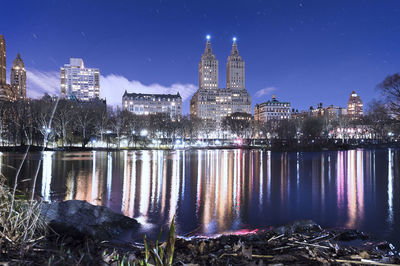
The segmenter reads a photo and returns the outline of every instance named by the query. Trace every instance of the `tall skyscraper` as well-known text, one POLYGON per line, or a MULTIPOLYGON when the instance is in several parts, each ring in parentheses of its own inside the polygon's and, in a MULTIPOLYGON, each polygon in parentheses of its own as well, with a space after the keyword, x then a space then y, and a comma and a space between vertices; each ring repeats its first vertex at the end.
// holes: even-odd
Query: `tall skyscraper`
POLYGON ((206 47, 199 64, 199 89, 193 96, 190 102, 190 114, 203 119, 214 120, 219 124, 223 118, 236 112, 246 113, 251 114, 251 98, 245 87, 245 64, 240 55, 237 46, 235 37, 234 39, 231 52, 228 58, 227 67, 227 84, 226 88, 218 88, 218 61, 212 51, 209 35, 207 37, 206 47))
POLYGON ((236 38, 234 38, 233 41, 232 49, 227 61, 227 88, 230 89, 245 89, 245 63, 242 59, 239 53, 236 42, 236 38))
POLYGON ((66 64, 60 69, 61 75, 61 92, 64 96, 69 97, 75 97, 81 101, 88 101, 100 97, 100 90, 99 77, 100 79, 99 69, 95 68, 85 68, 84 64, 83 59, 79 58, 70 58, 70 64, 66 64))
POLYGON ((0 85, 2 85, 6 84, 6 46, 4 36, 0 34, 0 85))
POLYGON ((362 116, 363 114, 363 104, 361 99, 360 96, 357 95, 355 91, 352 91, 352 92, 348 101, 347 109, 347 113, 350 118, 358 118, 362 116))
POLYGON ((202 56, 201 55, 201 60, 199 64, 199 88, 202 89, 217 89, 218 87, 218 61, 212 51, 210 40, 210 36, 207 36, 206 48, 202 56))
POLYGON ((16 58, 13 62, 13 65, 11 71, 11 87, 14 93, 16 98, 22 99, 26 99, 26 71, 25 69, 23 60, 21 58, 19 52, 16 58))
POLYGON ((4 100, 9 101, 15 100, 15 96, 12 91, 10 86, 6 81, 6 45, 5 41, 4 36, 0 34, 0 100, 4 100))

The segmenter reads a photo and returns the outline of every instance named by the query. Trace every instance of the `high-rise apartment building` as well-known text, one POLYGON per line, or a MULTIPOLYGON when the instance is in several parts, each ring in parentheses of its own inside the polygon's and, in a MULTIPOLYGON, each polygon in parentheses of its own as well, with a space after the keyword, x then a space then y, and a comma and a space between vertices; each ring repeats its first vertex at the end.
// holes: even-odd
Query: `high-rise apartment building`
POLYGON ((5 41, 4 36, 0 34, 0 100, 12 101, 15 100, 15 95, 14 95, 10 85, 6 83, 6 45, 5 41))
POLYGON ((122 98, 122 105, 124 110, 127 110, 137 115, 146 115, 160 113, 165 113, 169 114, 172 119, 179 119, 182 115, 182 99, 179 93, 175 94, 152 94, 132 93, 128 93, 126 90, 122 98))
POLYGON ((248 113, 251 114, 251 97, 245 88, 245 65, 239 53, 237 46, 236 39, 234 38, 231 52, 227 64, 227 81, 226 88, 218 88, 218 61, 212 51, 211 44, 208 36, 207 38, 206 47, 199 64, 199 89, 193 96, 190 102, 190 114, 203 119, 214 120, 219 123, 223 118, 236 112, 248 113))
POLYGON ((199 88, 202 89, 218 89, 218 61, 212 51, 211 44, 208 36, 207 38, 206 47, 204 52, 199 63, 199 88))
POLYGON ((237 46, 236 40, 234 37, 231 53, 228 57, 227 64, 227 88, 234 89, 245 89, 245 63, 242 59, 239 53, 237 46))
POLYGON ((11 71, 11 88, 16 98, 21 99, 26 99, 26 72, 23 60, 21 58, 19 52, 16 58, 13 62, 13 65, 11 71))
POLYGON ((281 102, 277 100, 276 99, 275 95, 273 95, 271 100, 268 101, 260 104, 256 104, 254 108, 254 120, 262 122, 266 122, 270 120, 277 120, 290 119, 291 117, 291 106, 290 102, 281 102))
POLYGON ((350 118, 358 118, 362 116, 363 114, 363 104, 361 99, 359 95, 357 95, 355 91, 352 91, 352 92, 348 101, 347 109, 347 113, 350 118))
POLYGON ((6 84, 6 45, 5 41, 4 36, 0 34, 0 85, 2 85, 6 84))
POLYGON ((80 101, 88 101, 100 97, 100 81, 99 83, 100 76, 99 69, 95 68, 85 68, 84 64, 83 59, 79 58, 70 58, 70 63, 65 65, 61 69, 61 92, 63 96, 69 97, 76 98, 80 101))

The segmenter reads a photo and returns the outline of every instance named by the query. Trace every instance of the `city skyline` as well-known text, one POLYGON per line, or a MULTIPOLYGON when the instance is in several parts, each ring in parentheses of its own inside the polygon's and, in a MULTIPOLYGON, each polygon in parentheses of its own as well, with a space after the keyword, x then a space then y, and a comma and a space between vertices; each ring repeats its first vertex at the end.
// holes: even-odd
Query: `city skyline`
MULTIPOLYGON (((324 6, 316 1, 297 1, 280 5, 273 1, 267 3, 251 2, 242 7, 239 1, 233 1, 231 5, 216 4, 211 9, 197 3, 178 2, 171 6, 163 2, 154 4, 124 2, 111 8, 111 22, 91 21, 92 16, 84 17, 86 9, 93 8, 89 2, 81 3, 73 1, 56 5, 47 1, 40 8, 26 1, 26 10, 21 11, 11 3, 2 5, 9 11, 0 19, 0 31, 5 37, 7 45, 7 81, 10 74, 10 67, 17 53, 22 53, 27 71, 28 96, 38 97, 45 91, 53 93, 59 89, 59 68, 71 57, 80 57, 99 68, 102 74, 100 79, 101 97, 106 97, 108 103, 121 105, 121 96, 124 91, 143 93, 181 93, 183 101, 183 114, 189 114, 189 99, 198 87, 197 65, 206 35, 210 33, 214 52, 221 58, 229 55, 227 50, 235 36, 246 61, 246 87, 252 97, 252 105, 266 101, 275 93, 279 99, 291 102, 293 108, 301 110, 321 102, 345 107, 351 90, 356 90, 367 107, 369 101, 380 96, 374 87, 387 76, 399 71, 400 53, 395 49, 400 40, 398 15, 400 11, 400 3, 389 0, 382 4, 367 1, 362 4, 352 3, 342 6, 341 1, 327 2, 324 6), (17 13, 23 18, 16 21, 12 28, 8 27, 10 19, 17 13), (72 9, 76 18, 73 22, 66 19, 72 9), (352 13, 356 10, 358 19, 354 21, 352 13), (157 28, 158 34, 146 34, 157 28), (118 93, 110 89, 117 86, 118 93), (178 24, 183 27, 171 27, 178 24)), ((111 7, 101 0, 95 13, 101 16, 111 7)), ((219 72, 224 73, 224 65, 220 63, 219 72)), ((219 83, 226 83, 225 77, 221 75, 219 83)))

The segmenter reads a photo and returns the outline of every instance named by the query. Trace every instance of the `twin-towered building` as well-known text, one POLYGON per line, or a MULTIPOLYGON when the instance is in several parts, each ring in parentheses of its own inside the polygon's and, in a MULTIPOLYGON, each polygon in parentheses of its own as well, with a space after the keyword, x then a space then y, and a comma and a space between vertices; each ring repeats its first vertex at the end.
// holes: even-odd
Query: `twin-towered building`
MULTIPOLYGON (((208 36, 205 50, 202 56, 199 65, 199 89, 193 96, 190 102, 190 115, 204 119, 213 120, 219 123, 225 117, 237 112, 251 114, 251 98, 245 87, 245 63, 239 54, 235 37, 233 43, 231 52, 228 58, 227 67, 227 86, 223 89, 219 88, 219 84, 218 61, 212 51, 211 44, 208 36)), ((122 100, 123 109, 127 110, 138 115, 145 115, 159 113, 168 113, 172 118, 182 116, 182 99, 178 92, 176 95, 166 94, 155 94, 129 93, 125 91, 122 100)))
POLYGON ((6 77, 6 43, 3 35, 0 35, 0 100, 13 101, 20 99, 26 99, 26 72, 23 60, 21 58, 19 53, 17 56, 13 63, 12 70, 11 68, 10 84, 7 84, 6 77))
POLYGON ((239 54, 237 46, 236 39, 234 38, 231 52, 228 57, 227 68, 227 81, 226 88, 219 88, 219 84, 218 61, 212 50, 209 35, 207 39, 205 50, 202 56, 199 65, 199 88, 190 100, 190 115, 205 119, 214 120, 219 123, 223 118, 236 112, 246 113, 251 114, 251 97, 245 87, 245 63, 239 54))

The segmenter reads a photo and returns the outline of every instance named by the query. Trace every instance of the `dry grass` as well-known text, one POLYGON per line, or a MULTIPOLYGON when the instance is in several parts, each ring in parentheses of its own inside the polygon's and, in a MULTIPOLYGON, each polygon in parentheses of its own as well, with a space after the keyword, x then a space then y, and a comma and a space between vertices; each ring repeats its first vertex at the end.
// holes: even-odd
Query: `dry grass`
POLYGON ((40 213, 41 203, 37 201, 31 201, 13 196, 13 194, 9 187, 5 185, 5 178, 0 176, 0 250, 5 250, 9 251, 14 250, 18 250, 23 254, 28 249, 36 244, 39 240, 43 239, 46 233, 46 222, 41 218, 40 213), (11 202, 15 202, 12 205, 11 202))

